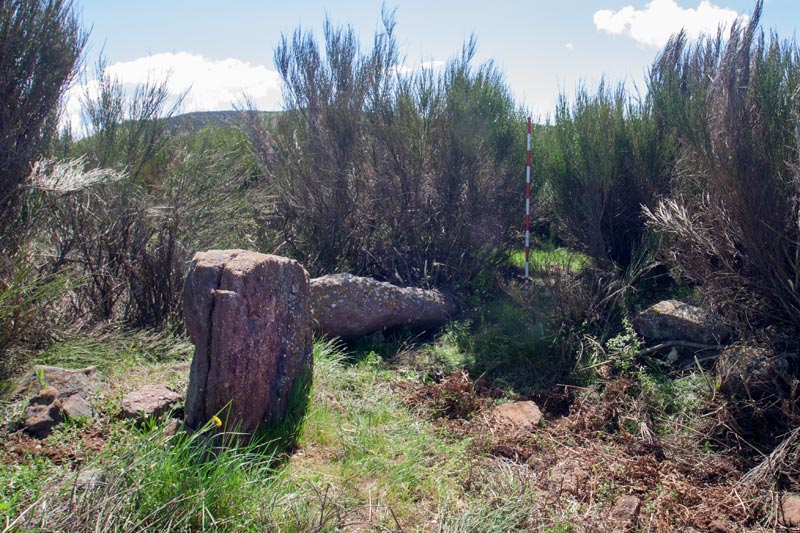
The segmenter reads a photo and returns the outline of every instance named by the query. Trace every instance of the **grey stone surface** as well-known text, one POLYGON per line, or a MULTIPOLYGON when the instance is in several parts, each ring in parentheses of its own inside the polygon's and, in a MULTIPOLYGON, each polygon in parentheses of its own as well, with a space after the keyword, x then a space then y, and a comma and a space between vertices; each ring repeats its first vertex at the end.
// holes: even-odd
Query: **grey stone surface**
POLYGON ((656 304, 641 312, 631 321, 636 332, 646 338, 657 341, 681 340, 703 344, 716 344, 725 342, 730 336, 730 329, 724 324, 719 316, 707 310, 675 300, 666 300, 656 304))
POLYGON ((85 399, 93 392, 99 388, 101 383, 95 367, 88 367, 81 369, 67 369, 58 367, 42 365, 35 365, 19 382, 13 394, 14 398, 32 394, 44 387, 54 387, 58 392, 59 397, 65 398, 76 394, 85 399))
POLYGON ((386 327, 408 326, 414 329, 433 329, 446 323, 458 311, 455 303, 438 291, 399 287, 391 284, 348 274, 337 274, 311 279, 311 292, 314 330, 331 337, 351 338, 368 334, 386 327))
POLYGON ((189 429, 198 429, 219 412, 228 429, 250 434, 257 432, 263 424, 275 424, 283 418, 289 401, 289 395, 297 379, 301 377, 310 379, 312 359, 311 305, 307 272, 298 262, 285 258, 241 250, 214 250, 195 254, 189 270, 184 289, 184 309, 188 331, 195 346, 195 353, 191 366, 185 407, 186 425, 189 429))

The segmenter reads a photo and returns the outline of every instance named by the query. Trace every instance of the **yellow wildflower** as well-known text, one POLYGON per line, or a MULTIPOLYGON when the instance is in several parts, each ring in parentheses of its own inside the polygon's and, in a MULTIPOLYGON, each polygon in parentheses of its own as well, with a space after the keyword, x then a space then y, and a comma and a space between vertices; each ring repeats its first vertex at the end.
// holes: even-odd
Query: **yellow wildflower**
POLYGON ((222 422, 220 418, 215 415, 214 414, 211 418, 211 420, 214 424, 218 428, 222 426, 222 422))

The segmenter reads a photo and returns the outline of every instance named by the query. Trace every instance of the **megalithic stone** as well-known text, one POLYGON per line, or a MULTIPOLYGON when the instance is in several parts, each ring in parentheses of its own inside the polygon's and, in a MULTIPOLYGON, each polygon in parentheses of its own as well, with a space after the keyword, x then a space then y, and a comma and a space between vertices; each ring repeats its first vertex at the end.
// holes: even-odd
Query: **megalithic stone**
POLYGON ((353 338, 389 327, 407 326, 416 330, 434 329, 443 325, 457 314, 458 306, 454 300, 438 291, 409 287, 401 287, 369 278, 343 274, 334 274, 312 279, 310 283, 313 313, 313 327, 318 333, 333 337, 353 338))
POLYGON ((285 415, 292 389, 298 379, 310 379, 312 360, 311 310, 308 272, 297 262, 286 258, 242 250, 213 250, 194 254, 184 287, 184 307, 187 329, 196 349, 191 365, 185 407, 185 425, 192 430, 200 428, 218 414, 225 424, 225 428, 252 435, 264 427, 280 423, 285 415))

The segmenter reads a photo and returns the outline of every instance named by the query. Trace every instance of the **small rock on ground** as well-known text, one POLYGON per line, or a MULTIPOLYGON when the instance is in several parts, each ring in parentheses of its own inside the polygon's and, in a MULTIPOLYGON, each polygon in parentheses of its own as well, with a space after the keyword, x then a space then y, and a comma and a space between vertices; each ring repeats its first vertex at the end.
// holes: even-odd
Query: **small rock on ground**
POLYGON ((92 419, 93 415, 93 411, 91 406, 88 401, 83 398, 80 395, 76 394, 61 400, 61 408, 63 413, 66 417, 74 420, 77 419, 92 419))
POLYGON ((631 495, 624 495, 617 499, 611 512, 611 518, 617 528, 631 528, 637 524, 641 505, 641 501, 638 497, 631 495))
POLYGON ((24 413, 23 426, 28 433, 37 437, 47 436, 53 429, 65 419, 93 419, 93 411, 90 403, 78 393, 65 397, 54 387, 46 387, 29 401, 24 413))
POLYGON ((800 528, 800 495, 791 493, 787 493, 782 496, 780 509, 779 522, 784 526, 791 529, 800 528))
POLYGON ((13 398, 21 398, 29 395, 38 390, 38 394, 33 396, 25 410, 23 424, 25 431, 36 437, 44 437, 66 418, 92 418, 93 412, 87 398, 102 385, 94 366, 81 369, 67 369, 51 366, 37 365, 20 380, 13 394, 13 398))
POLYGON ((520 401, 499 405, 493 411, 494 417, 499 421, 523 429, 532 429, 536 427, 542 419, 542 413, 534 401, 520 401))
POLYGON ((143 387, 124 396, 121 403, 121 409, 125 418, 132 419, 139 423, 149 418, 153 418, 158 417, 165 413, 172 405, 181 400, 181 396, 163 385, 156 385, 150 384, 143 387))
POLYGON ((32 401, 25 409, 23 424, 26 432, 37 437, 45 437, 51 432, 53 428, 63 420, 62 413, 60 407, 54 399, 51 403, 42 403, 38 396, 33 399, 37 402, 32 401))

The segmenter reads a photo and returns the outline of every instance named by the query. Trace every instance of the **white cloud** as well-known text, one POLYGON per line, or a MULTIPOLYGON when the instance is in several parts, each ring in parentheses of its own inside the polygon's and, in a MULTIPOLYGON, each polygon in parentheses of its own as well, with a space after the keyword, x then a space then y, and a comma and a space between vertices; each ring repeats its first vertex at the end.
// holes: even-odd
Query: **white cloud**
MULTIPOLYGON (((189 90, 181 107, 181 112, 225 110, 232 109, 234 103, 240 102, 246 93, 261 110, 280 110, 281 98, 281 81, 277 72, 262 65, 257 65, 236 59, 212 60, 199 55, 183 52, 157 54, 125 62, 112 63, 107 68, 108 73, 120 81, 126 90, 131 91, 137 86, 148 81, 158 81, 168 78, 167 88, 173 98, 189 90)), ((80 97, 87 89, 90 95, 98 92, 97 80, 90 80, 83 85, 77 85, 68 92, 66 110, 70 122, 76 127, 80 122, 80 97)))
POLYGON ((574 48, 574 47, 573 43, 569 42, 567 43, 565 43, 564 47, 569 50, 573 50, 574 48))
POLYGON ((426 70, 438 70, 442 68, 446 65, 446 61, 436 60, 426 60, 428 61, 423 61, 413 66, 401 65, 396 65, 388 69, 389 73, 395 74, 406 75, 426 70))
POLYGON ((617 11, 609 10, 596 11, 593 18, 596 28, 612 35, 625 35, 646 46, 661 47, 666 44, 670 36, 684 28, 690 38, 695 39, 704 33, 715 34, 720 23, 729 26, 736 20, 738 13, 734 10, 715 5, 709 0, 701 0, 696 8, 682 8, 673 0, 652 0, 641 10, 629 5, 617 11))

